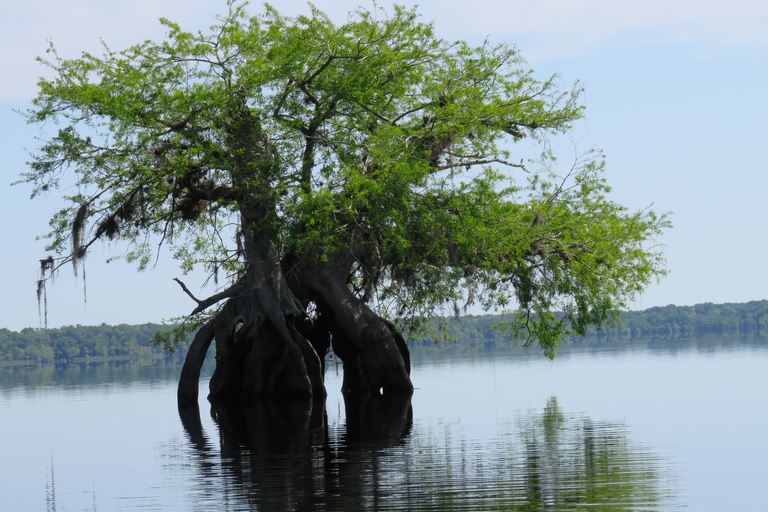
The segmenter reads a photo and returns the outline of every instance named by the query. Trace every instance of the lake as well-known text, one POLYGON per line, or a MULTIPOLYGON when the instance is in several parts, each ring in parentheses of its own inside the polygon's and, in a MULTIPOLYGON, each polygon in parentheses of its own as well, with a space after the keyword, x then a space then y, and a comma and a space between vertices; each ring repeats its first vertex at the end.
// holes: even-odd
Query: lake
POLYGON ((314 405, 312 413, 267 409, 211 411, 204 398, 207 378, 201 382, 200 414, 178 415, 174 398, 179 366, 121 363, 32 368, 0 368, 0 495, 3 511, 231 511, 334 510, 493 511, 498 510, 555 511, 756 511, 768 504, 768 342, 696 340, 668 342, 652 341, 622 347, 594 345, 563 349, 553 362, 531 349, 467 347, 413 350, 412 380, 417 388, 411 400, 379 400, 346 404, 339 391, 341 367, 331 360, 327 373, 328 401, 314 405))

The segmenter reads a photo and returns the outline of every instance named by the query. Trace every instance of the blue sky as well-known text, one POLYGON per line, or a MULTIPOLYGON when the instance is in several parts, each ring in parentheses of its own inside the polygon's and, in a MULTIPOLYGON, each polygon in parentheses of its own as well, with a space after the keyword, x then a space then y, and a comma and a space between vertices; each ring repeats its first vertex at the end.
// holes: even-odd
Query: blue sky
MULTIPOLYGON (((628 2, 601 0, 503 0, 445 1, 421 1, 419 10, 444 38, 514 43, 541 78, 557 71, 566 89, 577 79, 585 84, 586 118, 575 125, 572 134, 556 144, 565 164, 575 151, 598 147, 607 154, 607 177, 614 190, 614 199, 634 210, 652 204, 657 211, 673 211, 674 228, 663 238, 670 275, 639 297, 633 309, 670 304, 689 305, 704 302, 742 302, 768 298, 768 237, 764 225, 768 217, 768 23, 768 3, 759 0, 699 1, 680 0, 628 2)), ((208 28, 217 12, 225 11, 224 2, 192 0, 77 0, 65 2, 29 0, 4 6, 0 26, 0 49, 4 58, 0 95, 0 142, 3 158, 0 185, 0 214, 3 218, 2 293, 0 297, 0 326, 14 330, 40 326, 35 289, 39 259, 47 255, 36 237, 46 231, 48 217, 58 203, 56 195, 30 200, 27 186, 10 186, 25 169, 26 149, 34 149, 39 127, 27 126, 13 108, 24 108, 36 92, 35 80, 44 70, 34 60, 52 39, 63 56, 74 57, 84 50, 98 51, 100 38, 117 50, 145 38, 159 39, 164 34, 156 19, 165 16, 190 28, 208 28)), ((48 292, 49 326, 156 322, 188 313, 194 305, 171 279, 181 275, 170 258, 163 258, 155 270, 141 273, 123 262, 105 264, 106 258, 122 253, 123 247, 106 245, 90 254, 86 263, 88 302, 83 302, 83 283, 64 271, 48 292)), ((357 2, 320 0, 313 3, 341 22, 357 2)), ((305 2, 290 0, 275 3, 284 14, 308 12, 305 2)), ((186 283, 201 295, 202 276, 189 276, 186 283)))

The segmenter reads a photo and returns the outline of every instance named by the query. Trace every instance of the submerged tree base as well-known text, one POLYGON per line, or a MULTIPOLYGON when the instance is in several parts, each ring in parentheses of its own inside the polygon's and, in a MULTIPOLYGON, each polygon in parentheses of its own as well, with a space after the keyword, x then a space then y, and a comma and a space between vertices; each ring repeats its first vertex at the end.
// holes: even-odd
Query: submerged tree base
POLYGON ((344 364, 343 393, 363 400, 371 396, 411 395, 413 388, 410 375, 410 355, 405 340, 392 323, 379 316, 349 290, 343 280, 344 272, 334 272, 335 266, 313 263, 293 270, 284 290, 302 304, 311 303, 315 306, 316 316, 312 319, 293 310, 293 303, 284 301, 290 307, 281 306, 281 301, 251 288, 230 299, 213 317, 198 330, 190 346, 182 371, 178 389, 179 406, 185 407, 197 402, 200 370, 212 342, 216 340, 216 367, 210 382, 209 402, 220 404, 242 403, 247 404, 268 401, 306 401, 323 399, 326 394, 323 382, 325 356, 331 348, 344 364))

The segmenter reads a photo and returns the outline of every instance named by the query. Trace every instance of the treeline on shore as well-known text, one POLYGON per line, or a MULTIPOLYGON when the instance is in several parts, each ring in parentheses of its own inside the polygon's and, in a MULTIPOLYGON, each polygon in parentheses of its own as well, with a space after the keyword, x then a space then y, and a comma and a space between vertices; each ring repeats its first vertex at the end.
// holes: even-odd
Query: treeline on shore
MULTIPOLYGON (((174 354, 170 355, 162 348, 149 343, 154 335, 171 326, 149 323, 140 325, 68 326, 54 329, 26 328, 19 332, 0 328, 0 365, 19 364, 51 364, 59 362, 81 362, 145 358, 184 358, 191 339, 183 340, 174 354)), ((744 303, 718 304, 707 303, 690 306, 675 306, 655 307, 640 311, 630 311, 622 314, 620 326, 590 331, 580 342, 658 338, 670 340, 680 340, 708 336, 737 337, 768 337, 768 300, 744 303)), ((503 336, 493 327, 505 319, 503 315, 470 315, 459 318, 444 319, 447 337, 458 342, 499 341, 503 336)), ((412 346, 434 344, 434 337, 409 340, 412 346)))
POLYGON ((0 365, 19 364, 48 364, 70 362, 89 362, 123 360, 145 358, 180 358, 186 354, 190 339, 180 343, 177 351, 173 354, 169 354, 162 347, 151 344, 150 340, 159 332, 171 326, 148 323, 139 325, 116 325, 84 326, 80 325, 49 329, 35 328, 26 328, 19 332, 0 328, 0 365))
MULTIPOLYGON (((768 336, 768 300, 743 303, 714 304, 706 303, 690 306, 675 306, 653 307, 645 310, 624 312, 621 316, 619 325, 615 327, 606 327, 601 330, 592 329, 583 337, 573 337, 568 341, 613 340, 646 339, 653 338, 671 340, 678 340, 709 336, 737 337, 768 336)), ((444 319, 445 337, 460 342, 483 340, 499 340, 504 335, 493 327, 506 320, 504 315, 469 315, 464 317, 444 319)), ((427 344, 434 343, 434 336, 412 341, 417 344, 427 344)))

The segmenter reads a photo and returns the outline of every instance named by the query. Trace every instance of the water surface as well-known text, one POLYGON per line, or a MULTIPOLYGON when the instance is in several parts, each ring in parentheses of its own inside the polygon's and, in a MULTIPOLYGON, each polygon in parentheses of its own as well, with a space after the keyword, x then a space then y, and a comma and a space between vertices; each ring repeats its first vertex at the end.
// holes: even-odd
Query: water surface
POLYGON ((420 510, 637 511, 644 510, 759 511, 768 499, 768 442, 765 437, 768 350, 762 343, 698 342, 647 343, 640 348, 595 347, 564 350, 553 362, 524 349, 414 351, 413 380, 417 388, 412 399, 345 403, 339 392, 341 369, 331 364, 327 374, 328 401, 315 405, 312 413, 261 408, 212 411, 201 397, 199 414, 187 414, 181 421, 175 405, 176 366, 119 364, 80 365, 63 368, 0 368, 0 495, 7 510, 420 510))

